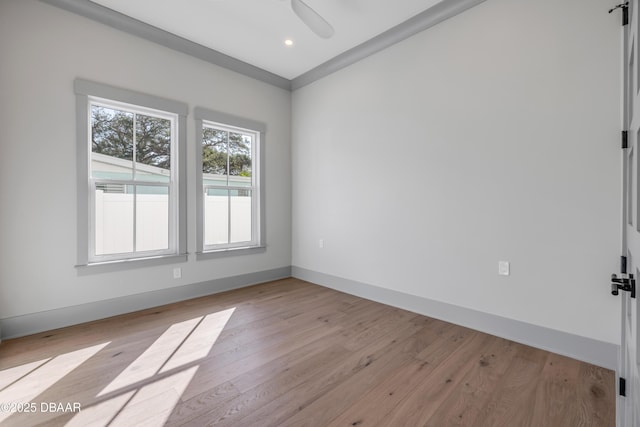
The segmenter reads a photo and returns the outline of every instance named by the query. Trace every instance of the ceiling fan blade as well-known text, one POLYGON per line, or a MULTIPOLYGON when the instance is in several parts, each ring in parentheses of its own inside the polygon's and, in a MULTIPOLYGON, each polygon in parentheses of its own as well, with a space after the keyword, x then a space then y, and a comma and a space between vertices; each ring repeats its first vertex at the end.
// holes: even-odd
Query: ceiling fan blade
POLYGON ((329 38, 333 36, 334 30, 332 26, 321 16, 305 3, 301 0, 291 0, 291 7, 294 12, 314 33, 323 38, 329 38))

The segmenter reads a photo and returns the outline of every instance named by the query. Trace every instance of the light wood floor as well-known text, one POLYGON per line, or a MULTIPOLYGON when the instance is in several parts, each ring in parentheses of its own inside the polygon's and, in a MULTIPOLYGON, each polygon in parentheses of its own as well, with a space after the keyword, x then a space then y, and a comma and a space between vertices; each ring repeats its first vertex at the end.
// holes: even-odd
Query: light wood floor
POLYGON ((0 346, 0 404, 18 400, 35 403, 35 413, 12 412, 0 412, 2 426, 112 425, 271 426, 615 426, 614 372, 585 363, 293 279, 287 279, 4 342, 0 346), (74 402, 81 405, 81 412, 72 412, 74 402), (48 402, 64 404, 51 411, 48 402))

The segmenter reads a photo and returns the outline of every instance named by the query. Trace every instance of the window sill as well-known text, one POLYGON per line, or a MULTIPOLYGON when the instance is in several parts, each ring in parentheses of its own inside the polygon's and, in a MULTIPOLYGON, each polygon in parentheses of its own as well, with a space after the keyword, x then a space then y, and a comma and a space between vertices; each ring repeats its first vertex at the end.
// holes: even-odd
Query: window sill
POLYGON ((213 259, 232 256, 247 255, 252 254, 262 253, 266 252, 266 246, 254 246, 252 247, 248 247, 230 248, 215 250, 205 251, 196 253, 196 260, 204 260, 213 259))
POLYGON ((139 258, 100 262, 84 264, 84 265, 75 265, 79 275, 86 275, 120 271, 129 269, 162 265, 184 262, 188 260, 187 254, 181 254, 179 255, 166 255, 143 258, 139 258))

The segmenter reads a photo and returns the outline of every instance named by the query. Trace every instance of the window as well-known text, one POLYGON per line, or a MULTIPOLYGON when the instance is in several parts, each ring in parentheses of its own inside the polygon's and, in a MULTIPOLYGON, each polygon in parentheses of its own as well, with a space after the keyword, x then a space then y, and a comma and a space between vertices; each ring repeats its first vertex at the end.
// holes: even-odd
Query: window
POLYGON ((78 169, 79 265, 110 262, 160 258, 185 254, 185 237, 184 138, 187 107, 181 103, 82 80, 76 80, 75 87, 78 100, 78 169))
POLYGON ((200 254, 217 254, 234 250, 254 250, 264 247, 264 241, 262 219, 263 200, 261 188, 264 184, 261 178, 261 153, 264 143, 264 125, 257 122, 199 108, 195 108, 197 128, 197 157, 198 171, 197 175, 199 191, 197 202, 198 206, 198 249, 200 254))

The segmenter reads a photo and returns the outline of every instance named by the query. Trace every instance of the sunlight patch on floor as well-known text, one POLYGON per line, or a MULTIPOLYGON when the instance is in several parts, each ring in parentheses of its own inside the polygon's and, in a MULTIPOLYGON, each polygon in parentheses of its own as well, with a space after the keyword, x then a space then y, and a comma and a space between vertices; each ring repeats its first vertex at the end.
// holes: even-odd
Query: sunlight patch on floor
POLYGON ((84 408, 69 421, 64 426, 71 427, 104 426, 121 410, 134 395, 136 391, 130 391, 88 407, 84 408))
POLYGON ((97 396, 102 396, 115 391, 148 379, 161 372, 166 372, 171 369, 175 369, 200 359, 206 357, 224 327, 236 308, 233 308, 192 319, 171 325, 151 346, 123 371, 106 387, 97 396))
POLYGON ((50 360, 52 358, 48 358, 42 360, 6 369, 0 372, 0 391, 4 390, 8 386, 50 360))
POLYGON ((155 426, 162 427, 168 419, 177 403, 198 369, 198 365, 182 371, 142 387, 134 397, 118 415, 110 426, 155 426))
POLYGON ((234 312, 236 307, 173 324, 151 345, 96 396, 97 402, 84 407, 82 411, 69 420, 66 426, 87 426, 92 425, 160 427, 164 425, 198 370, 197 362, 207 356, 234 312))
POLYGON ((217 339, 235 310, 235 308, 230 309, 207 315, 169 360, 160 371, 162 373, 201 359, 208 355, 217 339))
MULTIPOLYGON (((25 371, 29 372, 27 375, 12 383, 7 387, 0 391, 0 402, 5 403, 28 403, 34 401, 35 398, 100 351, 110 343, 108 342, 56 356, 48 361, 46 360, 34 369, 30 366, 41 362, 36 362, 26 365, 25 371)), ((13 367, 7 375, 7 379, 11 376, 15 376, 20 370, 13 367)), ((11 415, 11 412, 0 412, 0 422, 11 415)), ((1 371, 0 376, 4 381, 4 371, 1 371)))
POLYGON ((112 392, 151 378, 158 373, 161 368, 197 325, 201 321, 202 317, 192 319, 173 324, 150 346, 135 360, 126 368, 108 385, 97 396, 102 396, 112 392))
POLYGON ((65 426, 69 427, 106 426, 134 426, 159 427, 163 426, 171 414, 180 397, 197 371, 198 367, 195 366, 151 383, 136 390, 124 393, 84 409, 73 417, 65 426))

